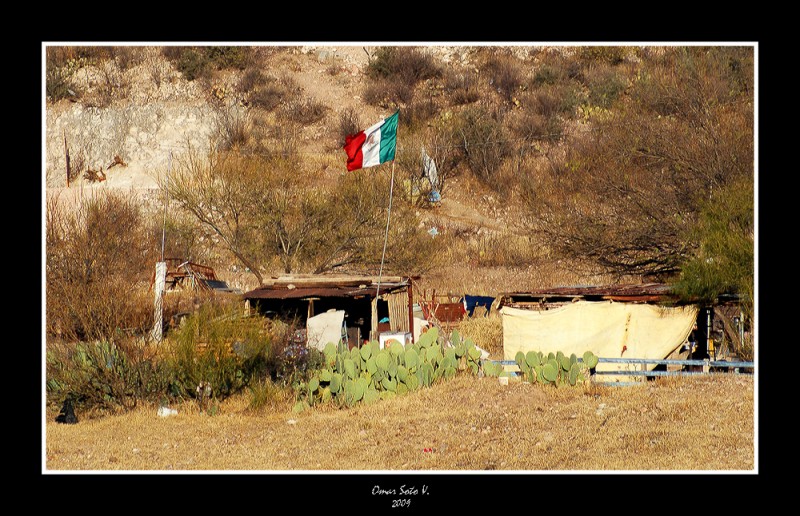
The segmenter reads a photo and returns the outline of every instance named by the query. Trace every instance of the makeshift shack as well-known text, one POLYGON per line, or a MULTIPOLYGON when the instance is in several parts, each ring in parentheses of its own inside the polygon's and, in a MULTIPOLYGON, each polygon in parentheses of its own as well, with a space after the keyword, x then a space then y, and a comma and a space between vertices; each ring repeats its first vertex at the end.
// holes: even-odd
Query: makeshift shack
MULTIPOLYGON (((164 258, 166 267, 164 288, 166 292, 187 291, 199 291, 233 293, 241 293, 238 289, 230 288, 226 282, 219 279, 212 267, 177 258, 164 258)), ((151 289, 155 281, 155 273, 151 278, 151 289)))
MULTIPOLYGON (((715 346, 714 313, 721 314, 715 307, 679 302, 668 284, 649 283, 634 285, 563 287, 533 291, 501 294, 499 303, 503 327, 504 360, 514 360, 518 352, 536 351, 582 355, 587 349, 602 358, 632 358, 660 360, 670 358, 714 358, 719 350, 715 346)), ((607 371, 654 369, 657 364, 599 363, 596 369, 597 374, 607 371)), ((736 300, 728 298, 719 300, 718 304, 728 304, 736 300)), ((616 376, 613 381, 629 380, 628 377, 616 376)))
POLYGON ((242 295, 251 310, 263 315, 297 322, 305 328, 307 345, 321 348, 337 335, 345 340, 350 348, 361 345, 364 341, 379 340, 382 334, 390 333, 402 335, 407 341, 413 341, 419 333, 419 323, 414 319, 412 278, 396 276, 370 276, 297 274, 271 278, 261 286, 242 295))

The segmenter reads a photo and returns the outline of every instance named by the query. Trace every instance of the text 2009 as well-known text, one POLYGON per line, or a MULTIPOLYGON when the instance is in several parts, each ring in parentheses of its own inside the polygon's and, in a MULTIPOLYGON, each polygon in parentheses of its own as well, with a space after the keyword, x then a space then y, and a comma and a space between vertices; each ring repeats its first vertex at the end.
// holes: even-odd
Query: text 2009
POLYGON ((399 508, 410 507, 411 499, 396 499, 392 500, 392 508, 399 508))

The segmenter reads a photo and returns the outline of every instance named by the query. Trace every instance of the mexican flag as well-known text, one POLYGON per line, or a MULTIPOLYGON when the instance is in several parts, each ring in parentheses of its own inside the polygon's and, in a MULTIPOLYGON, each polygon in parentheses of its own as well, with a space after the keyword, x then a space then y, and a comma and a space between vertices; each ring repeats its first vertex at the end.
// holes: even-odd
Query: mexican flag
POLYGON ((343 148, 347 155, 347 170, 351 171, 374 166, 394 160, 395 156, 397 131, 399 110, 392 115, 363 131, 346 137, 346 142, 343 148))

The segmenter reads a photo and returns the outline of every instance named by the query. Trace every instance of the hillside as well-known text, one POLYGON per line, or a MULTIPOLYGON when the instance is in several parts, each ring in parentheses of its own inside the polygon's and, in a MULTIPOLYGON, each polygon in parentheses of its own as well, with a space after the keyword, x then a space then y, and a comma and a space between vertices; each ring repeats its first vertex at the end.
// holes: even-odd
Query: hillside
MULTIPOLYGON (((562 173, 593 156, 585 143, 595 127, 627 99, 635 81, 643 85, 636 101, 658 112, 666 102, 691 104, 693 92, 666 93, 665 100, 650 97, 663 94, 643 81, 642 62, 652 59, 655 71, 673 66, 663 49, 626 47, 448 46, 418 47, 420 54, 387 71, 382 47, 332 46, 257 46, 245 62, 235 62, 236 54, 215 46, 224 59, 203 69, 178 47, 100 47, 87 52, 67 47, 57 69, 62 82, 48 80, 48 88, 57 91, 46 102, 46 155, 43 172, 48 195, 74 200, 105 189, 129 192, 160 213, 163 202, 157 183, 187 151, 241 136, 235 131, 260 131, 274 149, 286 144, 317 182, 331 184, 346 172, 341 132, 343 115, 356 112, 362 129, 401 108, 398 153, 419 156, 418 145, 440 136, 459 120, 478 139, 450 165, 441 202, 416 209, 420 229, 431 232, 431 243, 445 262, 425 272, 424 289, 491 295, 503 290, 641 280, 646 271, 674 273, 675 262, 608 277, 577 262, 596 250, 613 268, 646 252, 672 260, 683 256, 684 242, 671 243, 698 210, 696 200, 676 209, 668 204, 697 188, 679 176, 697 160, 706 167, 710 155, 666 157, 678 163, 668 198, 663 197, 654 165, 652 184, 630 185, 630 172, 620 168, 618 178, 600 179, 584 191, 582 181, 594 181, 590 166, 575 175, 562 173), (533 182, 541 213, 534 214, 522 199, 522 181, 533 182), (529 226, 547 219, 550 226, 536 237, 529 226), (606 245, 603 233, 615 239, 622 235, 630 241, 606 245), (67 188, 67 152, 75 176, 67 188), (641 189, 642 197, 626 195, 626 188, 641 189), (655 228, 641 221, 640 214, 655 220, 655 228), (632 244, 631 256, 614 256, 632 244), (464 114, 472 109, 479 114, 472 121, 464 114), (616 223, 632 226, 614 233, 616 223)), ((225 253, 209 252, 202 257, 231 285, 244 290, 255 286, 253 275, 243 275, 225 253)), ((654 142, 668 141, 671 148, 694 152, 695 136, 653 133, 654 142)), ((600 166, 615 175, 614 137, 609 135, 600 166)), ((738 139, 722 135, 724 144, 748 153, 738 139)), ((714 58, 740 67, 740 56, 714 58)), ((266 152, 256 144, 243 152, 266 152)), ((713 156, 725 155, 717 144, 713 156)), ((636 133, 619 134, 620 142, 636 133)), ((644 130, 670 131, 667 126, 644 130)), ((460 146, 459 135, 449 145, 460 146)), ((742 121, 732 119, 736 131, 742 121)))
MULTIPOLYGON (((158 48, 142 48, 137 64, 122 72, 112 70, 109 66, 84 66, 74 75, 84 95, 80 102, 62 100, 46 104, 46 143, 45 182, 48 195, 57 195, 64 199, 76 199, 107 189, 128 191, 157 208, 160 202, 157 177, 169 169, 171 162, 191 145, 200 147, 217 131, 215 113, 208 97, 234 91, 242 73, 224 70, 209 81, 188 81, 170 65, 158 48), (95 181, 79 175, 67 188, 65 139, 70 150, 73 168, 78 154, 83 157, 87 168, 104 171, 105 180, 95 181), (110 100, 98 100, 110 81, 125 94, 110 100), (114 164, 117 155, 123 164, 114 164)), ((344 173, 345 156, 335 140, 333 127, 339 114, 349 108, 356 110, 362 121, 371 124, 390 113, 364 101, 359 94, 366 85, 366 67, 376 47, 300 46, 267 50, 267 62, 272 74, 289 77, 305 95, 325 105, 325 119, 302 128, 300 154, 316 157, 324 154, 330 164, 326 174, 344 173)), ((468 174, 460 174, 449 181, 447 190, 438 206, 420 214, 426 225, 440 232, 459 231, 480 239, 489 234, 515 230, 516 208, 468 174)), ((531 283, 542 281, 542 273, 506 267, 488 268, 484 281, 472 275, 465 278, 459 272, 460 264, 453 264, 453 271, 442 270, 429 275, 426 284, 441 291, 489 293, 505 283, 516 286, 526 275, 531 283)), ((468 47, 427 47, 444 66, 470 67, 468 47)), ((252 277, 235 273, 223 263, 214 263, 219 275, 234 286, 245 289, 253 286, 252 277)), ((398 149, 404 146, 402 131, 398 140, 398 149)))

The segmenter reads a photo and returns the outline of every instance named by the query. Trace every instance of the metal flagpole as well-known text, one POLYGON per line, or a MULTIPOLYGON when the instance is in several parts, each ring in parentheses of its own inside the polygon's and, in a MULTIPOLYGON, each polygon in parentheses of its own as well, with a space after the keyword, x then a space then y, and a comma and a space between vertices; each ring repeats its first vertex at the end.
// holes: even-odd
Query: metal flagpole
POLYGON ((386 250, 387 246, 392 203, 393 194, 394 176, 394 161, 392 161, 392 169, 390 187, 390 195, 385 236, 382 256, 376 293, 376 304, 379 295, 379 291, 381 282, 386 250))

